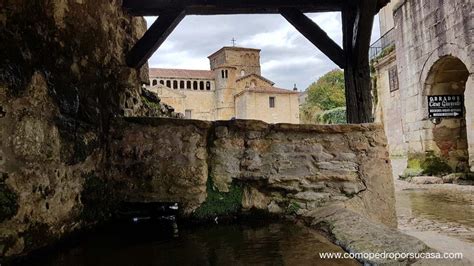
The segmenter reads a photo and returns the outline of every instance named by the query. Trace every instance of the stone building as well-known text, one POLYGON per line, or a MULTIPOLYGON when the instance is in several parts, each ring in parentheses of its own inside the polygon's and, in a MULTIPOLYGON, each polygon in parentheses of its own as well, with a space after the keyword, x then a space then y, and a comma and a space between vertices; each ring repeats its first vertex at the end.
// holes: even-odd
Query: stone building
POLYGON ((246 119, 260 120, 270 123, 299 123, 299 113, 298 92, 275 87, 274 83, 261 75, 260 56, 260 50, 247 48, 233 47, 225 47, 209 56, 211 70, 194 70, 150 68, 150 85, 148 89, 157 93, 163 102, 174 107, 176 111, 185 114, 185 118, 211 121, 215 120, 246 119))
POLYGON ((405 1, 393 1, 379 12, 382 38, 373 45, 371 54, 376 74, 378 102, 377 111, 377 119, 384 122, 390 148, 391 155, 408 157, 408 160, 425 160, 427 156, 438 158, 445 162, 455 171, 474 170, 474 86, 473 77, 474 65, 472 37, 474 37, 472 0, 444 1, 431 1, 407 0, 405 1), (428 117, 428 97, 438 95, 464 95, 464 115, 460 118, 444 118, 435 122, 428 117))

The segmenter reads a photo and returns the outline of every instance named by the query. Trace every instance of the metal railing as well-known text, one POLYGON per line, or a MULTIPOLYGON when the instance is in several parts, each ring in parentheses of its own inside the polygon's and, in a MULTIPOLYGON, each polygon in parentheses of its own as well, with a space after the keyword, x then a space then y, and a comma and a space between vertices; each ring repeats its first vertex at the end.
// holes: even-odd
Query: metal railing
POLYGON ((369 60, 371 60, 376 57, 380 55, 384 49, 391 46, 395 44, 395 33, 393 28, 392 28, 371 45, 369 51, 369 60))

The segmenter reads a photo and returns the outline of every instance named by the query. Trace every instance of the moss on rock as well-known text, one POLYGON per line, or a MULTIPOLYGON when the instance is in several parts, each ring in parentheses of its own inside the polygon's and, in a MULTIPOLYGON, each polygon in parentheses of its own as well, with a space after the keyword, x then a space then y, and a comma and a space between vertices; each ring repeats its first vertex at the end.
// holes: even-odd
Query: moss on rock
POLYGON ((215 217, 224 216, 228 216, 237 213, 242 209, 242 205, 243 189, 240 185, 233 183, 230 185, 229 192, 225 193, 216 191, 213 187, 213 183, 211 178, 208 178, 207 187, 207 193, 208 195, 206 200, 194 213, 193 217, 200 219, 211 219, 215 217))
POLYGON ((453 169, 449 166, 447 162, 441 158, 435 155, 432 151, 429 151, 425 153, 418 153, 409 155, 407 168, 404 172, 400 178, 403 179, 408 179, 415 176, 425 175, 434 176, 439 176, 454 172, 453 169))
POLYGON ((105 180, 101 178, 94 175, 91 175, 86 177, 86 178, 83 190, 81 194, 81 197, 83 205, 82 218, 87 222, 91 222, 93 223, 107 220, 111 216, 118 205, 119 204, 114 195, 114 190, 111 184, 105 180))

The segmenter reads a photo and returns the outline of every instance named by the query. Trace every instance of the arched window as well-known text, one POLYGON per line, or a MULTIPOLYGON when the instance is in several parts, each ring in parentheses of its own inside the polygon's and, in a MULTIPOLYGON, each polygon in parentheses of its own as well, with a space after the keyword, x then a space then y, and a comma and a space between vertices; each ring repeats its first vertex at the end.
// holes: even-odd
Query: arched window
POLYGON ((160 80, 159 83, 162 85, 164 85, 164 80, 160 80))
POLYGON ((187 81, 187 89, 192 89, 192 82, 191 81, 187 81))
POLYGON ((171 88, 171 81, 169 80, 166 81, 166 86, 169 88, 171 88))
POLYGON ((157 80, 155 80, 157 79, 153 80, 152 85, 155 86, 158 84, 157 80))
POLYGON ((202 80, 200 83, 200 90, 204 90, 204 83, 202 80))
POLYGON ((255 88, 256 86, 256 80, 254 79, 252 80, 251 81, 250 86, 251 88, 255 88))
POLYGON ((173 81, 173 89, 177 89, 178 87, 178 81, 174 80, 176 81, 173 81))
POLYGON ((198 82, 196 81, 194 81, 193 85, 193 89, 196 90, 198 90, 198 82))
POLYGON ((185 81, 180 81, 180 89, 185 89, 185 81))
POLYGON ((221 72, 221 76, 224 80, 225 76, 225 72, 223 69, 221 72))
POLYGON ((211 84, 208 80, 206 83, 206 90, 210 91, 211 89, 211 84))
POLYGON ((225 70, 225 78, 228 78, 228 70, 225 70))

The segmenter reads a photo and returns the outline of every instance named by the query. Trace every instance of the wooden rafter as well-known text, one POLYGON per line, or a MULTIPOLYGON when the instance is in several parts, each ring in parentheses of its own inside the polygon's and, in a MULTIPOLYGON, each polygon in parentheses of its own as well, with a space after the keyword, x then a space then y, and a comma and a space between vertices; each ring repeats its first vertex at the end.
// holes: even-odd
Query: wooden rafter
POLYGON ((127 56, 126 61, 129 66, 134 68, 138 68, 144 65, 147 61, 153 54, 163 43, 166 39, 176 27, 182 20, 185 16, 184 10, 172 10, 160 16, 157 19, 145 34, 137 43, 132 49, 127 56))
POLYGON ((336 64, 341 68, 344 69, 346 64, 345 61, 345 57, 343 49, 328 36, 325 31, 321 29, 318 25, 300 11, 296 9, 292 8, 288 8, 280 10, 283 17, 287 20, 301 33, 312 43, 327 56, 336 64))
POLYGON ((122 5, 131 15, 148 16, 158 16, 166 13, 170 9, 184 9, 188 15, 207 15, 230 14, 267 14, 271 13, 278 14, 281 8, 295 8, 305 13, 314 12, 342 11, 341 10, 344 3, 351 0, 262 0, 124 0, 122 5))

